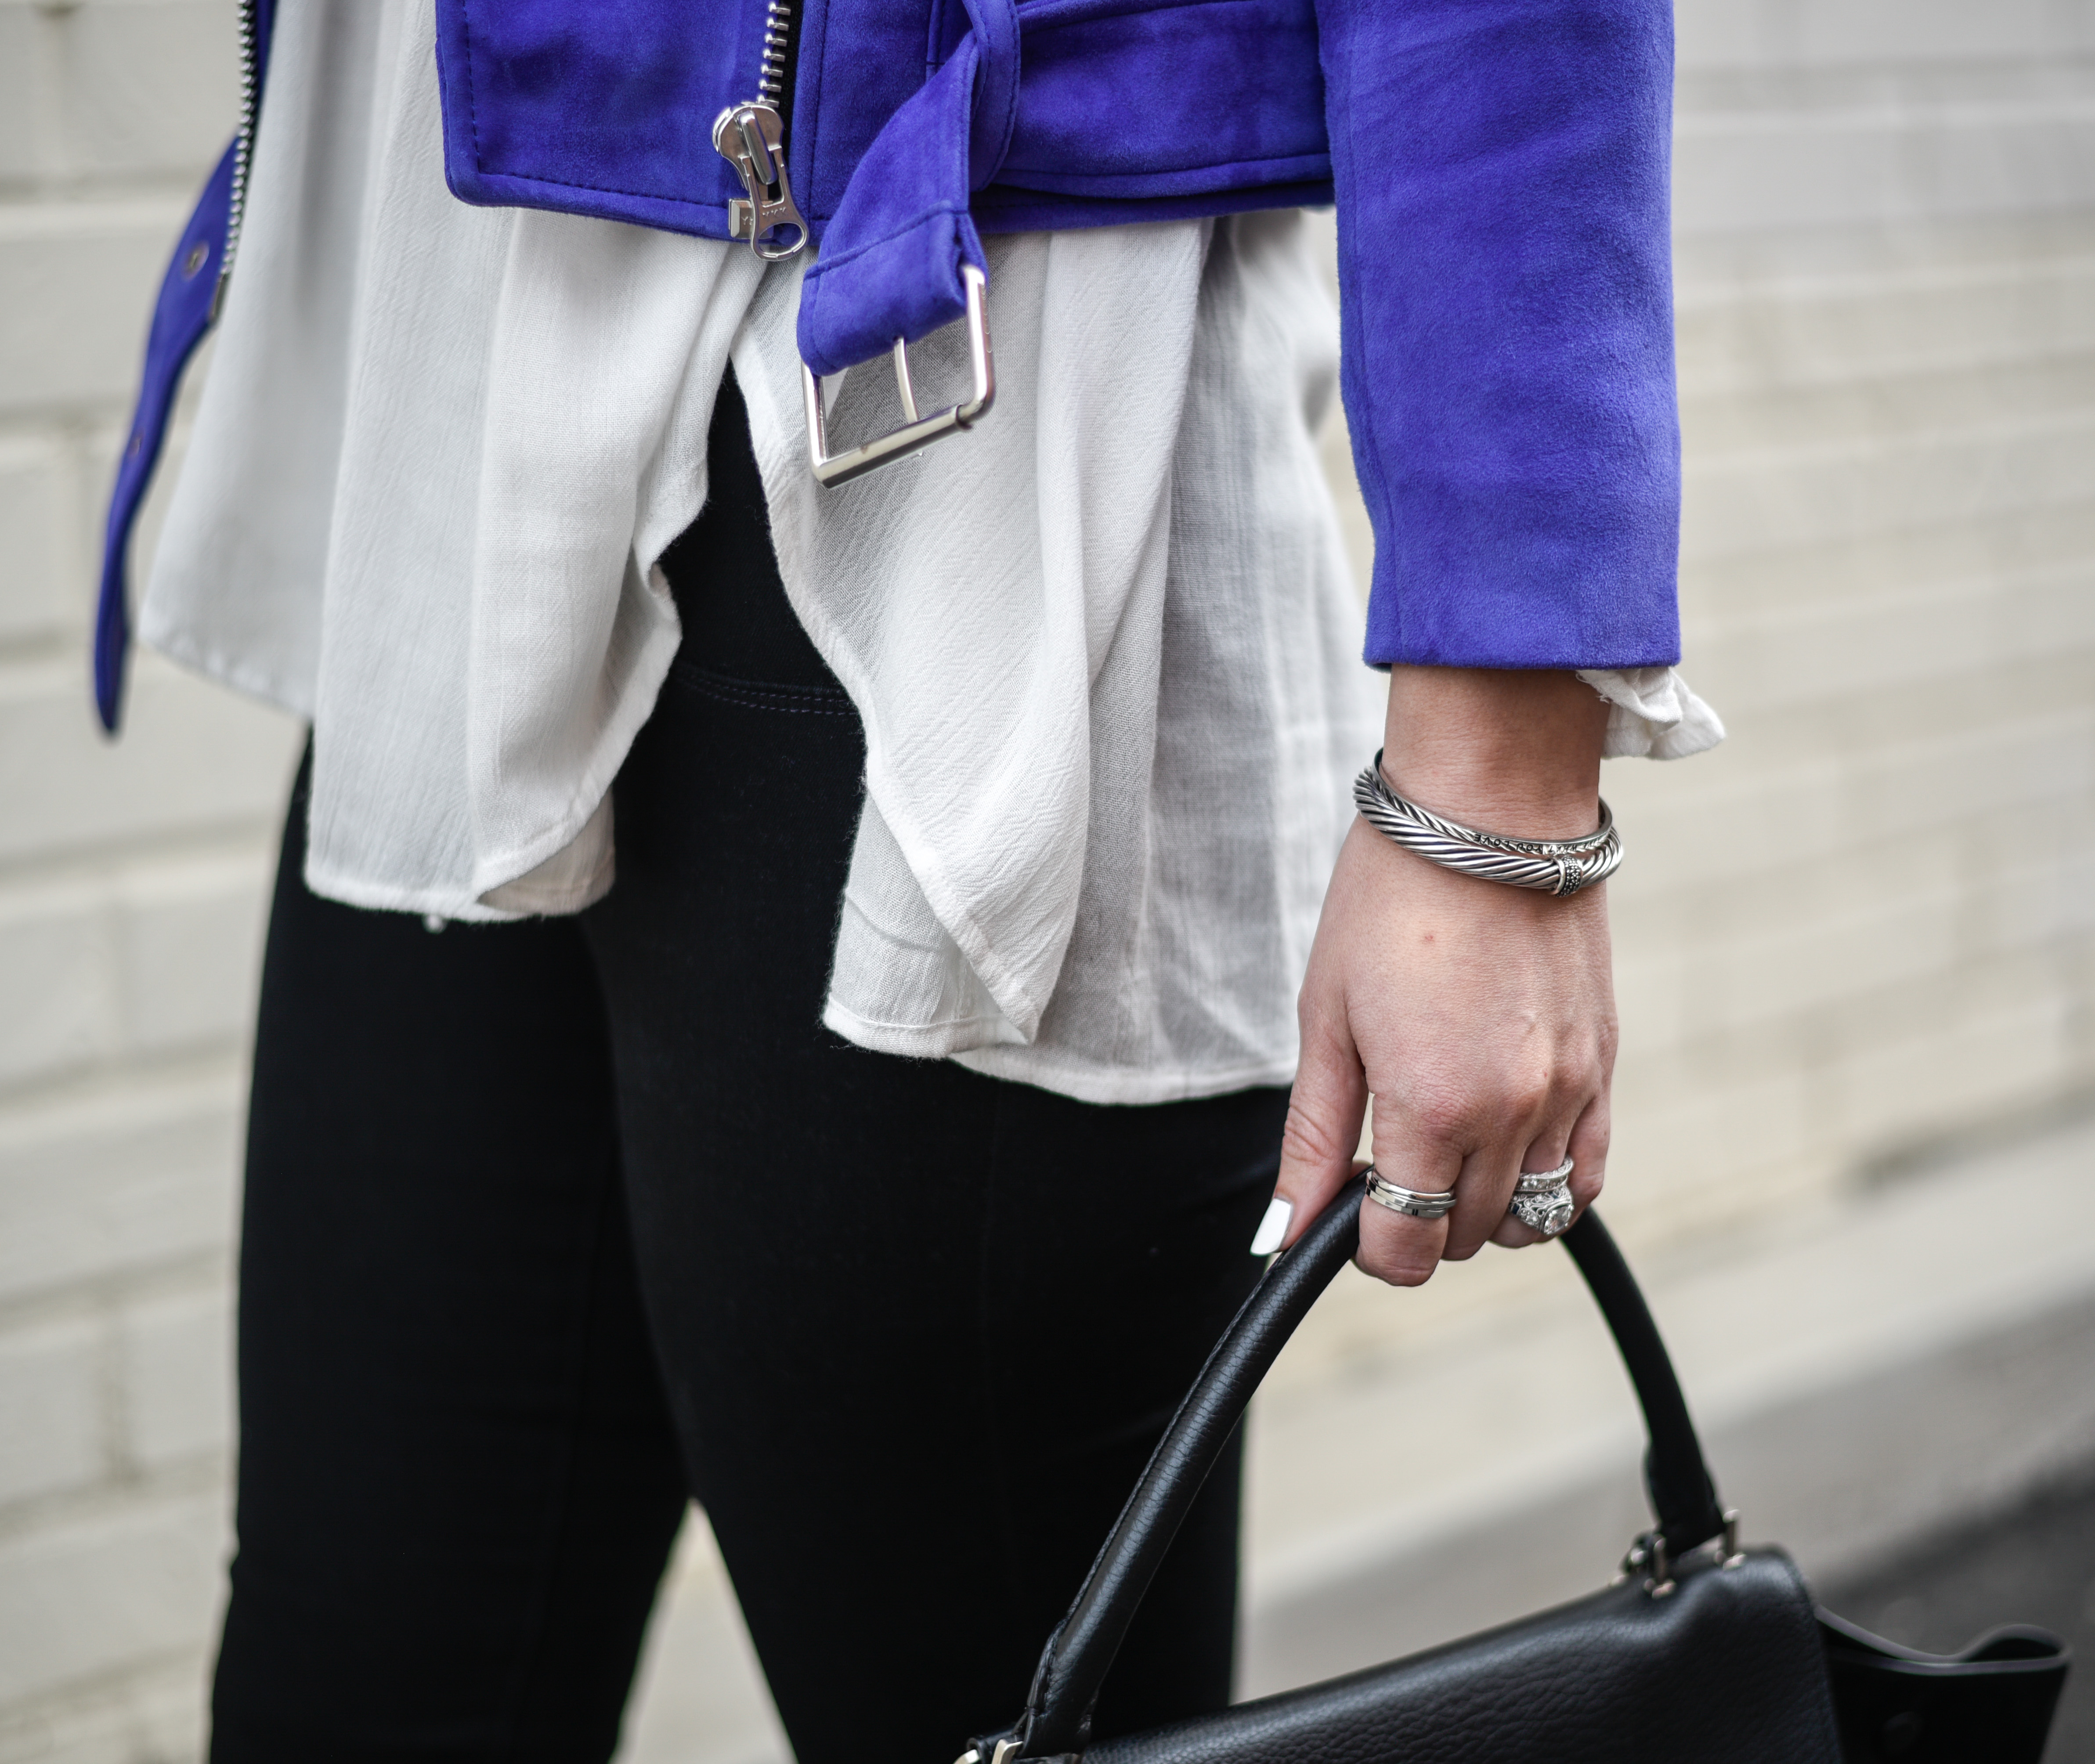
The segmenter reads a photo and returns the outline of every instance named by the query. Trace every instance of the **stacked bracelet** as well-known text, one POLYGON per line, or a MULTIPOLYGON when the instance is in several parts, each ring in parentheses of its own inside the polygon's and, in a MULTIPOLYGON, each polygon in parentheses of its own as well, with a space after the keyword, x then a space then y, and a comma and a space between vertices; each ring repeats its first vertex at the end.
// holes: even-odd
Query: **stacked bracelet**
POLYGON ((1483 879, 1567 897, 1605 879, 1620 865, 1622 844, 1607 804, 1601 800, 1599 826, 1592 834, 1572 840, 1530 840, 1484 832, 1445 820, 1392 791, 1382 777, 1380 751, 1356 781, 1353 795, 1360 813, 1369 823, 1398 845, 1446 869, 1483 879))

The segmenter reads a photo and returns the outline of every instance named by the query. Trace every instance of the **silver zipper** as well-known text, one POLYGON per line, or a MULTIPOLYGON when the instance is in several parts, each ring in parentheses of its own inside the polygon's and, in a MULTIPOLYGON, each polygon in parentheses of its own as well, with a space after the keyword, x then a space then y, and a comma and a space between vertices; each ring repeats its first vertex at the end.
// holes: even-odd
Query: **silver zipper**
POLYGON ((210 320, 215 324, 223 303, 242 228, 253 145, 258 120, 262 86, 259 44, 259 0, 240 0, 240 24, 242 105, 240 128, 236 139, 225 241, 219 272, 213 294, 210 320))
POLYGON ((786 170, 784 122, 780 108, 791 48, 793 0, 768 0, 756 97, 728 107, 715 120, 712 144, 735 169, 748 195, 729 202, 730 237, 747 240, 756 255, 770 262, 791 257, 804 246, 809 229, 794 201, 786 170))

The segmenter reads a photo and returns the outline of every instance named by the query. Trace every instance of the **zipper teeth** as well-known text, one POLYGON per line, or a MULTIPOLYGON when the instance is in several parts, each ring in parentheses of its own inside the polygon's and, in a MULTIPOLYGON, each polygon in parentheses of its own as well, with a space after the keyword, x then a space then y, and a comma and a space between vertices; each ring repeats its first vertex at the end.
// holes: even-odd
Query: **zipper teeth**
POLYGON ((760 100, 776 107, 782 99, 790 48, 793 15, 791 0, 767 0, 758 93, 760 100))
POLYGON ((214 318, 230 275, 242 229, 253 143, 258 120, 261 85, 259 54, 259 0, 242 0, 240 12, 240 44, 242 108, 230 188, 226 237, 214 301, 214 318))

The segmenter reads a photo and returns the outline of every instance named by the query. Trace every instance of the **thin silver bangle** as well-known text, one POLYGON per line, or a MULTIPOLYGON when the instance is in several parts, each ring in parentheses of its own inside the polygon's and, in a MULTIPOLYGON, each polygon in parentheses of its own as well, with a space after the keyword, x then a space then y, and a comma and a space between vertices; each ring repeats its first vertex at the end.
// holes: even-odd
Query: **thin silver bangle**
POLYGON ((1622 844, 1607 803, 1601 799, 1599 825, 1592 834, 1571 840, 1529 840, 1471 829, 1435 814, 1392 791, 1383 777, 1381 750, 1354 783, 1354 798, 1360 813, 1372 826, 1402 847, 1444 868, 1481 879, 1567 897, 1606 879, 1620 866, 1622 844))

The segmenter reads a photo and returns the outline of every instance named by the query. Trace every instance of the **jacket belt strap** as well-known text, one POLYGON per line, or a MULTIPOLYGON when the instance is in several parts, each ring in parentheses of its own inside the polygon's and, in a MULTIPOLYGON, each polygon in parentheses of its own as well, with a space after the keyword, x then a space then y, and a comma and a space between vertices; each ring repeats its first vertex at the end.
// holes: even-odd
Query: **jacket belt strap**
POLYGON ((815 374, 829 374, 889 351, 897 338, 913 342, 962 317, 968 309, 964 267, 987 276, 986 259, 969 204, 971 193, 991 181, 1010 147, 1017 119, 1019 83, 1019 25, 1015 0, 965 0, 972 28, 942 68, 887 120, 853 172, 803 285, 798 329, 799 352, 815 374))

